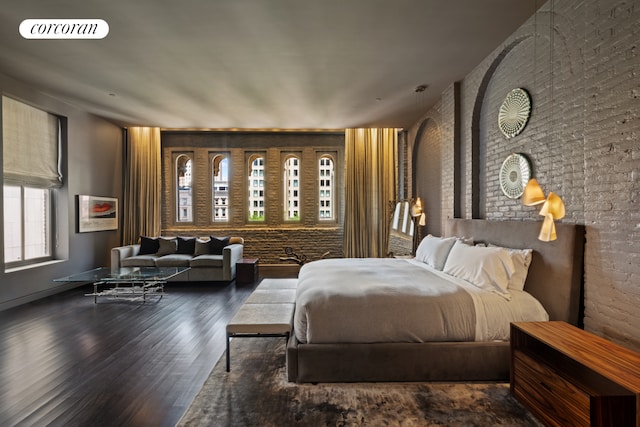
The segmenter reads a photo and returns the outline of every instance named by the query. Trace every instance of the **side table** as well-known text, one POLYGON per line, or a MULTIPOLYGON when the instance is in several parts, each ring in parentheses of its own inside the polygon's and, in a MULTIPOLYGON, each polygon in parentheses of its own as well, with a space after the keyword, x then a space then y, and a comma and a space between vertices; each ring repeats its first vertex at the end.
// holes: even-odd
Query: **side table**
POLYGON ((259 258, 242 258, 236 265, 236 283, 241 284, 246 284, 255 282, 259 276, 258 263, 259 265, 259 258))

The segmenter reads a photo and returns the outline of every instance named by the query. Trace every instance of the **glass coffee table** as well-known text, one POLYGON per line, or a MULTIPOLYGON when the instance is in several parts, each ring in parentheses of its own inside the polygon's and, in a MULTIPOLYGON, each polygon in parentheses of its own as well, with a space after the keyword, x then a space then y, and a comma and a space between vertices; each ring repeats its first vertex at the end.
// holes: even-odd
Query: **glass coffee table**
POLYGON ((114 268, 103 267, 55 279, 54 282, 88 282, 93 283, 93 293, 84 294, 85 296, 93 296, 96 304, 98 297, 107 297, 145 300, 150 296, 157 296, 161 298, 165 295, 164 286, 168 280, 190 269, 190 267, 128 267, 114 268))

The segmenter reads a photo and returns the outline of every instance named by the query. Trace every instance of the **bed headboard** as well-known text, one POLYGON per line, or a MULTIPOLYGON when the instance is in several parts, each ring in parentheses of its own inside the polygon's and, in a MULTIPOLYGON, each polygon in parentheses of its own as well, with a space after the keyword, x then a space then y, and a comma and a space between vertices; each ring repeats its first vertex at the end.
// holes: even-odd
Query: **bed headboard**
POLYGON ((583 287, 584 225, 556 223, 557 239, 551 242, 543 242, 537 239, 542 222, 536 221, 494 221, 474 219, 447 219, 445 236, 471 237, 476 242, 492 243, 500 246, 519 249, 533 249, 533 255, 524 289, 538 299, 546 309, 551 320, 561 320, 582 327, 583 307, 583 287))

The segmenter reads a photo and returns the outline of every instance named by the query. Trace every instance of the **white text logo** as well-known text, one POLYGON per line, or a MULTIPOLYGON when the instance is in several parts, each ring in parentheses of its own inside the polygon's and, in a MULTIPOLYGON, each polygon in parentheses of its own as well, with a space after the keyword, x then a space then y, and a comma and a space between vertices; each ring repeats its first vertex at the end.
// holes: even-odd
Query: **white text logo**
POLYGON ((107 22, 101 19, 26 19, 19 25, 19 31, 23 38, 30 39, 101 39, 107 36, 109 32, 109 26, 107 22))

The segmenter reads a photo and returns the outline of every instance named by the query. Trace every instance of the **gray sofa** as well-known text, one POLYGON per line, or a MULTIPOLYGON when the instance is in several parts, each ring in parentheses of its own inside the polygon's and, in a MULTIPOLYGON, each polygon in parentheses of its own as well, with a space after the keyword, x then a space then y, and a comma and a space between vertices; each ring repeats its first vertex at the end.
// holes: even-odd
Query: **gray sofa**
POLYGON ((146 240, 140 244, 128 245, 112 248, 111 255, 111 268, 128 267, 191 267, 189 270, 171 279, 171 281, 233 281, 236 276, 236 263, 242 259, 243 255, 244 240, 240 237, 230 237, 226 246, 211 250, 210 238, 196 239, 194 251, 179 249, 177 244, 192 239, 169 237, 162 237, 155 239, 145 238, 146 240), (157 240, 160 246, 156 253, 149 253, 148 244, 149 240, 157 240), (140 255, 142 245, 146 250, 140 255))

